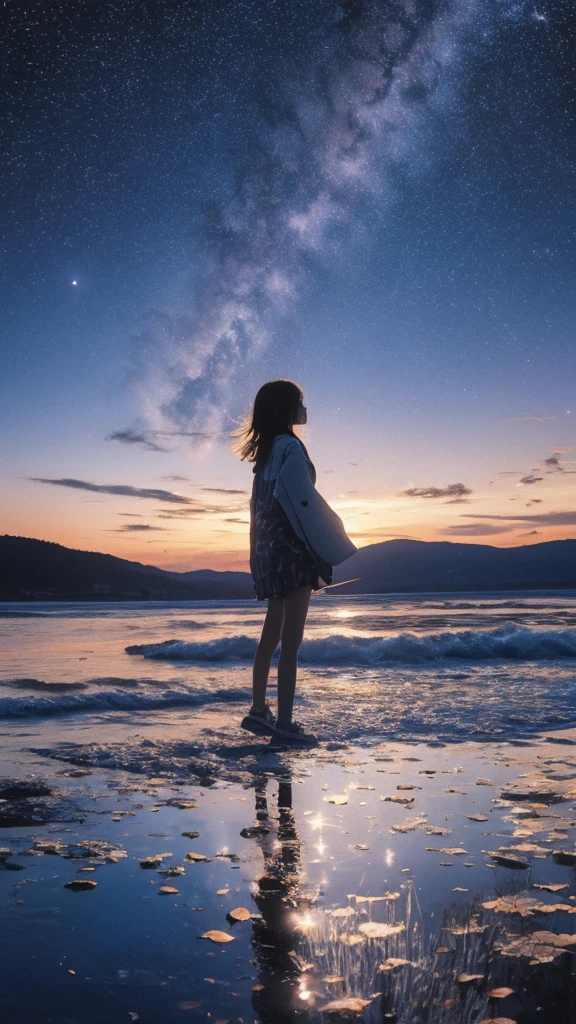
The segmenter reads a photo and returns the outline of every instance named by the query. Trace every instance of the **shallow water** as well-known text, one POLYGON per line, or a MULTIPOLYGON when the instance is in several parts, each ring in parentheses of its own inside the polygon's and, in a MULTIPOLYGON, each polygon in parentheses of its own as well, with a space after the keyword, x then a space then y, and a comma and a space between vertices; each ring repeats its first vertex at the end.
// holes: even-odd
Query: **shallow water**
MULTIPOLYGON (((576 721, 576 596, 569 591, 518 593, 389 595, 313 597, 301 652, 298 694, 299 711, 330 738, 372 742, 378 737, 449 742, 468 737, 529 736, 537 732, 570 725, 576 721)), ((0 608, 0 716, 6 719, 37 716, 106 714, 108 722, 117 715, 173 712, 176 722, 207 705, 229 703, 231 716, 240 715, 250 693, 250 668, 265 609, 254 601, 160 603, 4 603, 0 608)))

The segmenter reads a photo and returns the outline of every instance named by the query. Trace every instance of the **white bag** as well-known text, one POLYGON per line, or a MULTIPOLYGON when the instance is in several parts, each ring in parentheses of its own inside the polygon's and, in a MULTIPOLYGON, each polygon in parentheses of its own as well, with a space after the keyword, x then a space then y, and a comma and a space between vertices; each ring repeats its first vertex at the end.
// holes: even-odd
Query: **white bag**
POLYGON ((275 445, 291 443, 289 451, 279 469, 274 494, 296 534, 306 545, 310 551, 332 566, 340 564, 356 552, 357 548, 346 534, 342 520, 315 488, 304 451, 300 443, 289 435, 283 435, 275 441, 275 445))

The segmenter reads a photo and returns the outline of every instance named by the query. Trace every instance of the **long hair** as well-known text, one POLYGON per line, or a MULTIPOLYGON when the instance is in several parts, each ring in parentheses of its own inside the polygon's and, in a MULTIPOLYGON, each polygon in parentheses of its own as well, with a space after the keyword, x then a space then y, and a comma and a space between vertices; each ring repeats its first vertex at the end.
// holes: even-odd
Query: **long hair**
POLYGON ((254 472, 259 471, 269 457, 274 440, 278 435, 287 434, 296 437, 293 428, 297 415, 297 410, 303 398, 302 389, 293 381, 286 379, 279 379, 265 383, 257 393, 251 413, 240 427, 231 434, 234 439, 231 449, 240 459, 255 463, 254 472))

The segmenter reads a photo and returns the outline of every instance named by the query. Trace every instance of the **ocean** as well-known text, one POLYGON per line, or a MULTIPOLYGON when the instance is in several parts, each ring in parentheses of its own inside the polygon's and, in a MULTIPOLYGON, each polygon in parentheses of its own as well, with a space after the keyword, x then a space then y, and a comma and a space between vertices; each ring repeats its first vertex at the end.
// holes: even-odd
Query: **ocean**
MULTIPOLYGON (((312 597, 300 658, 296 715, 330 739, 368 743, 387 740, 447 742, 530 736, 576 723, 576 593, 561 591, 312 597)), ((231 716, 240 716, 250 700, 251 664, 266 607, 253 601, 142 602, 4 603, 0 608, 0 717, 7 722, 33 717, 39 729, 41 720, 65 715, 68 723, 96 715, 100 723, 146 719, 161 712, 163 723, 196 715, 202 708, 226 705, 231 716)), ((271 697, 274 693, 274 660, 271 675, 271 697)))

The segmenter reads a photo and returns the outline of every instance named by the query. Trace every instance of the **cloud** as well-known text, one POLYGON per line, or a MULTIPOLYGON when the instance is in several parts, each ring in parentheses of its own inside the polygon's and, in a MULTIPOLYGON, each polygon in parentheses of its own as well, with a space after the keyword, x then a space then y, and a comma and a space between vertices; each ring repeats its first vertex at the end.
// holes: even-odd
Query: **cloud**
POLYGON ((134 497, 141 499, 149 499, 187 505, 191 503, 191 499, 166 490, 147 488, 139 488, 128 485, 99 485, 84 481, 68 478, 55 479, 51 478, 33 478, 27 478, 35 482, 76 489, 98 492, 118 496, 134 497))
MULTIPOLYGON (((147 450, 166 453, 171 451, 174 447, 166 446, 166 442, 179 438, 193 438, 206 441, 221 438, 229 437, 228 432, 218 431, 209 432, 201 431, 175 430, 141 429, 134 427, 128 427, 121 430, 114 431, 106 436, 105 440, 114 441, 130 445, 138 445, 147 450)), ((187 479, 179 477, 168 477, 165 479, 187 479)))
POLYGON ((227 517, 224 521, 227 522, 245 525, 250 525, 250 520, 243 519, 231 517, 227 517))
POLYGON ((311 282, 315 267, 360 235, 362 219, 368 224, 367 210, 384 210, 395 194, 400 166, 421 174, 428 139, 436 134, 456 96, 473 42, 483 47, 501 16, 501 5, 402 0, 394 4, 356 1, 336 5, 322 35, 310 41, 310 55, 290 80, 287 62, 278 61, 278 75, 261 84, 252 99, 253 116, 232 159, 229 178, 235 185, 204 205, 204 224, 194 243, 199 278, 194 309, 181 313, 153 309, 133 338, 133 379, 140 396, 143 414, 155 431, 143 440, 162 441, 158 428, 177 431, 170 435, 209 438, 221 423, 223 406, 237 370, 262 354, 279 326, 311 282))
POLYGON ((546 512, 535 514, 501 515, 475 514, 460 514, 464 517, 468 517, 487 519, 493 519, 503 521, 517 521, 520 523, 530 523, 548 526, 569 526, 576 525, 576 512, 567 511, 565 512, 546 512))
POLYGON ((251 493, 245 490, 230 489, 215 487, 210 487, 204 486, 199 489, 205 492, 222 493, 226 494, 239 495, 246 495, 251 493))
POLYGON ((455 498, 447 501, 442 504, 446 505, 467 504, 471 503, 469 498, 455 498))
POLYGON ((143 517, 140 514, 132 513, 133 514, 127 513, 118 513, 119 516, 135 518, 139 518, 143 517))
POLYGON ((560 463, 557 455, 553 455, 545 459, 544 462, 545 465, 553 467, 553 470, 559 471, 563 471, 563 467, 560 463))
POLYGON ((531 473, 531 474, 525 476, 520 479, 519 484, 525 484, 527 485, 542 481, 543 477, 534 475, 536 474, 531 473))
POLYGON ((558 418, 555 416, 541 417, 529 416, 527 417, 518 417, 509 419, 505 419, 500 422, 501 424, 519 422, 544 422, 554 420, 558 418))
POLYGON ((534 529, 536 530, 534 530, 519 534, 518 536, 523 537, 531 536, 536 535, 542 535, 542 531, 534 529))
POLYGON ((106 436, 105 440, 116 441, 130 445, 139 445, 143 447, 147 450, 165 452, 167 449, 157 444, 153 439, 153 432, 149 431, 145 432, 139 432, 133 428, 127 428, 115 431, 106 436))
POLYGON ((516 526, 499 526, 488 524, 475 523, 467 525, 457 525, 445 527, 438 530, 439 534, 457 536, 479 536, 499 534, 515 530, 516 526))
POLYGON ((115 532, 144 532, 153 531, 157 532, 164 531, 163 527, 154 526, 145 524, 126 524, 117 531, 115 532))
POLYGON ((160 479, 167 480, 173 482, 191 482, 188 477, 172 474, 170 475, 166 475, 159 478, 160 479))
POLYGON ((418 488, 414 487, 397 493, 397 496, 417 497, 428 498, 453 497, 459 498, 465 495, 471 494, 473 491, 461 483, 456 483, 443 488, 431 486, 418 488))
POLYGON ((496 471, 495 475, 518 475, 523 471, 511 471, 508 470, 504 471, 496 471))

